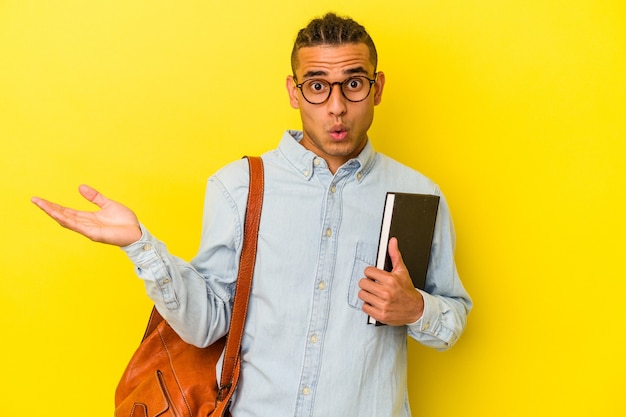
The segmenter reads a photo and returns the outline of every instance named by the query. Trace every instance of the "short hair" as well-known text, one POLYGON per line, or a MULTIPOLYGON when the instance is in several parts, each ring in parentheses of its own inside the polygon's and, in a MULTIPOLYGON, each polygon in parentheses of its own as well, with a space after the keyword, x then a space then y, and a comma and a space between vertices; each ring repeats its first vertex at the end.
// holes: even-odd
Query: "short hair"
POLYGON ((304 47, 311 47, 323 45, 340 46, 338 45, 363 43, 368 47, 371 61, 376 70, 377 64, 377 52, 373 40, 362 25, 348 17, 341 17, 333 13, 328 13, 321 18, 314 19, 304 28, 299 31, 293 46, 291 57, 291 63, 293 75, 295 76, 295 71, 298 66, 298 51, 304 47))

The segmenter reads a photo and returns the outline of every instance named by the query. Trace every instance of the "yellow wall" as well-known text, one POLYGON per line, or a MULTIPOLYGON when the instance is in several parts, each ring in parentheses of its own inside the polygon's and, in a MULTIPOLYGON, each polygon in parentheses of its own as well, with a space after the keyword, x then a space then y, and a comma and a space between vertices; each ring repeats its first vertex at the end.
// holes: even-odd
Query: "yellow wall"
POLYGON ((492 416, 623 415, 625 364, 624 274, 626 117, 626 6, 622 0, 340 1, 293 2, 281 1, 85 1, 1 0, 0 5, 0 251, 1 255, 0 304, 2 375, 0 379, 1 415, 112 416, 113 389, 143 331, 150 305, 128 261, 117 248, 97 245, 60 228, 28 201, 33 194, 87 209, 75 189, 84 182, 133 207, 145 224, 176 253, 189 260, 197 248, 205 180, 215 169, 244 154, 256 154, 275 146, 284 128, 299 128, 298 114, 289 107, 284 87, 291 44, 296 30, 311 18, 331 9, 351 15, 366 25, 377 42, 388 84, 371 133, 376 148, 424 172, 441 184, 451 204, 458 234, 458 268, 476 303, 465 336, 452 350, 440 354, 410 342, 410 391, 416 416, 492 416))

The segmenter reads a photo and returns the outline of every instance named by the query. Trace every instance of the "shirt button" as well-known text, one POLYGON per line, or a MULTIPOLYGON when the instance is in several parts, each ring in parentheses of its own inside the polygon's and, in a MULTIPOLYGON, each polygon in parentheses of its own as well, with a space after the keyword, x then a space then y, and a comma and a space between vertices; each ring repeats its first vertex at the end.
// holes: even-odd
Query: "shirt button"
POLYGON ((309 175, 309 171, 308 170, 304 170, 306 171, 303 171, 303 175, 306 177, 310 176, 309 175))
POLYGON ((423 325, 423 330, 425 331, 429 329, 430 325, 428 322, 423 325))
POLYGON ((150 243, 146 243, 143 247, 142 249, 145 251, 148 251, 152 249, 152 245, 150 243))
POLYGON ((326 286, 325 282, 323 281, 321 281, 318 285, 318 289, 320 290, 324 290, 326 286))
POLYGON ((319 166, 321 162, 320 161, 318 158, 315 158, 314 161, 313 160, 315 166, 319 166))
POLYGON ((335 193, 336 191, 336 186, 334 185, 332 185, 330 189, 331 193, 335 193))
POLYGON ((326 230, 326 234, 325 232, 326 237, 330 237, 332 236, 332 232, 330 228, 326 230))
POLYGON ((311 394, 310 393, 310 388, 308 387, 304 387, 302 390, 302 394, 307 395, 311 394))
POLYGON ((356 176, 358 180, 359 178, 359 181, 362 177, 362 173, 360 172, 358 172, 356 176))
POLYGON ((316 344, 318 342, 318 338, 316 334, 312 335, 310 339, 311 343, 316 344))
POLYGON ((166 279, 163 279, 162 283, 164 284, 168 284, 170 281, 170 279, 168 278, 164 278, 166 279))

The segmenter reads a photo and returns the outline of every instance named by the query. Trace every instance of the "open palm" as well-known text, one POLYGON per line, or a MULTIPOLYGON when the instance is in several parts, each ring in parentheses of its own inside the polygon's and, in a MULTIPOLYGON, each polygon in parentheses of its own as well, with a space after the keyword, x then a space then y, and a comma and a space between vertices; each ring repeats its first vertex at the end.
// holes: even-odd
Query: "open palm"
POLYGON ((140 239, 142 234, 139 226, 139 222, 134 212, 127 207, 115 201, 108 199, 94 189, 86 185, 80 185, 79 191, 82 196, 99 207, 101 209, 94 212, 74 210, 38 197, 33 197, 32 202, 45 212, 62 226, 66 228, 81 234, 94 241, 119 246, 126 246, 140 239))

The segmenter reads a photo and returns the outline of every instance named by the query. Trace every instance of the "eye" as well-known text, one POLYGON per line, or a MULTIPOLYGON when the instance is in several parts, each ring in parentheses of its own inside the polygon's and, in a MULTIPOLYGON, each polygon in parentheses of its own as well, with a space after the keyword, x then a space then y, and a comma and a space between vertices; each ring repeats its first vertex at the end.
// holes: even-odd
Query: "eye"
POLYGON ((327 83, 322 80, 311 80, 305 83, 306 88, 310 93, 315 94, 325 93, 327 91, 328 85, 327 83))
POLYGON ((363 80, 359 77, 355 77, 355 78, 348 79, 345 84, 347 89, 352 91, 361 89, 362 88, 364 84, 363 80))

